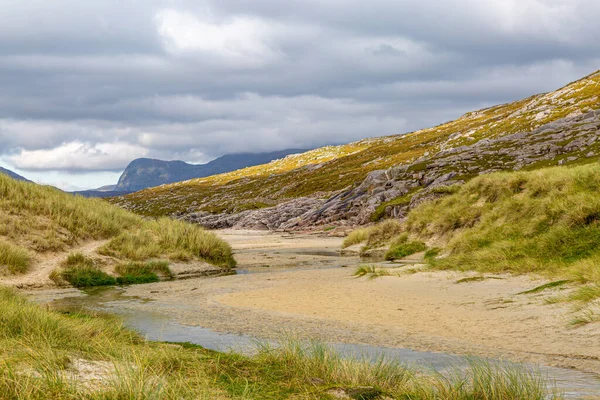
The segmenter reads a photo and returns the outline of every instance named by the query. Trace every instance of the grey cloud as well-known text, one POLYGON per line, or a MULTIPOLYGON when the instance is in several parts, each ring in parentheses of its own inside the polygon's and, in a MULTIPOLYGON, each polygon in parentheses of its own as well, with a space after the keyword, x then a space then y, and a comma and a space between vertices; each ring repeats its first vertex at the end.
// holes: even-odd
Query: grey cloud
POLYGON ((315 146, 352 141, 363 137, 405 132, 448 120, 470 110, 550 90, 599 68, 600 4, 594 0, 450 0, 446 1, 388 0, 359 1, 277 0, 213 0, 200 2, 189 0, 89 0, 26 1, 6 0, 0 18, 0 155, 27 171, 42 168, 70 172, 119 170, 130 156, 142 155, 198 161, 229 152, 315 146), (25 158, 34 154, 45 158, 37 167, 25 158), (67 155, 74 143, 82 143, 86 146, 67 155), (120 153, 118 143, 129 149, 120 153), (84 162, 93 153, 93 161, 84 162))

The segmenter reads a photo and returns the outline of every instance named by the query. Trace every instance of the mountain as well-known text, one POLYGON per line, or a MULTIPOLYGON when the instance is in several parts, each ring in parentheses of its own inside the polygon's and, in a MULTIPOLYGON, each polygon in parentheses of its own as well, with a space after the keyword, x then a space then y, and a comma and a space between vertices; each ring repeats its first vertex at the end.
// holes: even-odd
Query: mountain
POLYGON ((11 171, 4 168, 0 167, 0 173, 3 174, 7 175, 12 178, 17 180, 29 182, 27 179, 11 171))
POLYGON ((114 190, 118 192, 133 192, 156 186, 209 176, 265 163, 284 157, 288 155, 305 151, 296 149, 289 149, 280 151, 264 153, 245 153, 225 155, 206 164, 196 165, 186 163, 182 161, 166 161, 144 158, 136 159, 129 164, 121 176, 117 185, 114 190))
POLYGON ((145 215, 174 215, 212 228, 237 227, 284 229, 329 225, 360 225, 385 217, 401 217, 418 203, 444 194, 446 186, 463 183, 478 175, 495 171, 533 169, 555 165, 570 165, 594 162, 600 158, 600 144, 598 132, 600 125, 600 71, 553 92, 533 96, 526 99, 468 113, 456 120, 435 127, 406 134, 366 139, 345 145, 324 147, 262 165, 237 171, 150 189, 111 200, 123 207, 145 215))

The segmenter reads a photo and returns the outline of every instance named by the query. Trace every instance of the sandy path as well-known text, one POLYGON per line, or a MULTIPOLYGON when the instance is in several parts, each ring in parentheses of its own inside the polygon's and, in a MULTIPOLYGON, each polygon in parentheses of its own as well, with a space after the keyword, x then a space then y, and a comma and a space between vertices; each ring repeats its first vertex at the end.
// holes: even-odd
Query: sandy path
POLYGON ((61 262, 65 260, 70 253, 79 252, 88 255, 94 254, 97 250, 107 242, 105 239, 101 241, 92 241, 70 249, 66 252, 45 254, 34 261, 28 273, 24 275, 17 275, 0 277, 0 283, 5 286, 15 287, 21 289, 32 289, 50 287, 56 286, 54 282, 49 278, 50 273, 59 266, 61 262))
POLYGON ((126 293, 156 300, 136 307, 162 312, 186 324, 197 325, 220 331, 255 335, 261 337, 273 337, 285 332, 293 332, 301 336, 321 338, 333 342, 347 342, 464 354, 474 354, 578 369, 600 373, 600 333, 596 325, 575 329, 568 328, 568 320, 571 316, 569 307, 544 305, 544 295, 516 295, 541 283, 525 277, 507 277, 503 279, 457 284, 456 280, 465 276, 457 273, 441 272, 385 277, 373 281, 352 278, 353 268, 338 268, 344 264, 355 266, 360 262, 357 258, 344 258, 327 255, 339 248, 342 239, 310 236, 287 237, 283 235, 248 232, 224 232, 223 237, 232 243, 241 267, 262 273, 198 280, 169 282, 130 287, 126 293), (317 268, 288 270, 283 269, 295 262, 317 268), (269 259, 270 268, 257 266, 269 259))

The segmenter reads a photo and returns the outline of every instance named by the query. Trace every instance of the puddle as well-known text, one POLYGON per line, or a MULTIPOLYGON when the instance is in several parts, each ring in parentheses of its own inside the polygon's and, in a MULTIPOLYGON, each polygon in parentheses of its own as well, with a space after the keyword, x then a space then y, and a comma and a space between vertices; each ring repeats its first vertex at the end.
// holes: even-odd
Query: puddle
MULTIPOLYGON (((188 342, 200 345, 208 349, 220 351, 232 350, 248 354, 256 348, 257 339, 249 336, 214 332, 209 329, 179 324, 162 313, 128 309, 127 305, 145 303, 152 300, 137 297, 125 296, 123 288, 111 287, 88 289, 82 292, 86 295, 65 297, 52 301, 52 306, 65 311, 88 310, 118 314, 124 318, 127 325, 144 335, 147 339, 155 341, 188 342)), ((383 355, 388 359, 399 360, 404 364, 419 367, 433 368, 441 372, 449 368, 461 367, 467 364, 467 359, 463 357, 440 353, 414 351, 409 349, 378 347, 365 345, 329 343, 343 355, 349 357, 366 357, 374 360, 383 355)), ((550 367, 541 367, 527 366, 542 373, 552 385, 562 392, 565 398, 600 398, 600 376, 573 370, 550 367)))

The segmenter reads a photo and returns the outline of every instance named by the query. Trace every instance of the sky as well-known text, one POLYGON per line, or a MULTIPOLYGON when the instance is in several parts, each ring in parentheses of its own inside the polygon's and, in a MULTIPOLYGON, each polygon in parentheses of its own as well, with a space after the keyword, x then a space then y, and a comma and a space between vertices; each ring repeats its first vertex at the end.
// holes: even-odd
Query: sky
POLYGON ((135 158, 146 157, 202 163, 227 153, 268 151, 346 143, 368 137, 404 133, 455 119, 465 112, 555 89, 600 69, 600 2, 593 0, 243 0, 0 0, 0 165, 30 179, 69 190, 87 189, 115 183, 123 169, 135 158))

